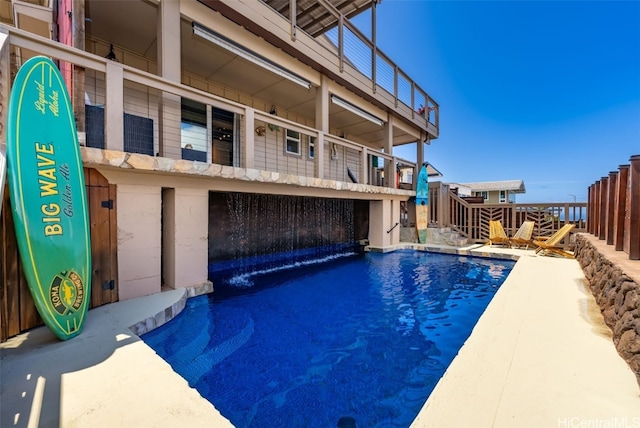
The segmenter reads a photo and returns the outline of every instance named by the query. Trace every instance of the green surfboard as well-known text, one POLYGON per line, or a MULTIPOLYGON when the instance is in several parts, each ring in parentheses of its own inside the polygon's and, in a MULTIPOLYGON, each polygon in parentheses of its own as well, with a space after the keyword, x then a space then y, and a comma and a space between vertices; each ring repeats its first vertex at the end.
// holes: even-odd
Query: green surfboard
POLYGON ((85 321, 90 297, 91 263, 90 233, 84 176, 72 106, 62 77, 57 67, 49 58, 38 56, 30 59, 19 69, 10 94, 7 128, 7 155, 9 190, 22 267, 37 309, 45 323, 59 339, 66 340, 79 334, 85 321))
POLYGON ((428 178, 428 174, 426 165, 423 165, 419 171, 416 189, 416 226, 418 234, 419 243, 424 244, 426 243, 427 236, 428 216, 428 199, 429 193, 428 178))

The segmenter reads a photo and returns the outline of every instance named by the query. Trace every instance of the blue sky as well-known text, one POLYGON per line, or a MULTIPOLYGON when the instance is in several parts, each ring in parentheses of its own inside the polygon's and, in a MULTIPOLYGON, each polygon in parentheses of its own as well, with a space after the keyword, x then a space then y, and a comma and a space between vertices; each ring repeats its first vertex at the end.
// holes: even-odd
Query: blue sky
MULTIPOLYGON (((586 201, 589 185, 627 162, 631 155, 640 154, 640 1, 461 1, 383 0, 378 9, 377 26, 378 46, 441 105, 440 135, 425 151, 426 160, 442 172, 446 182, 463 182, 524 179, 527 193, 517 197, 517 202, 553 202, 586 201)), ((395 149, 395 154, 408 159, 415 160, 415 145, 395 149)))

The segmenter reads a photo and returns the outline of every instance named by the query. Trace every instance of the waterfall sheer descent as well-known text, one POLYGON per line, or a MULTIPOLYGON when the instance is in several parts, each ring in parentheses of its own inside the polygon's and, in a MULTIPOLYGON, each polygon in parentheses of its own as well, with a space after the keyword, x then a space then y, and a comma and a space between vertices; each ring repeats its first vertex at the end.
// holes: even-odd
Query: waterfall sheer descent
POLYGON ((209 200, 209 277, 214 282, 222 276, 236 275, 254 271, 274 268, 326 257, 356 250, 360 239, 366 239, 368 235, 369 205, 368 201, 277 195, 255 194, 231 192, 225 193, 211 192, 209 200))

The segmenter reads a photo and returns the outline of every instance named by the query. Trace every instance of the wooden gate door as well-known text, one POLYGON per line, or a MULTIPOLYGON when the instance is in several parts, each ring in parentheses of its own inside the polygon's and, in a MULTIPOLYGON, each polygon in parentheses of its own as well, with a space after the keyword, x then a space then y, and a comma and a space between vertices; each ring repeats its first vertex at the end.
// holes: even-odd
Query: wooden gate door
POLYGON ((95 169, 85 168, 85 179, 89 209, 92 256, 92 284, 90 308, 118 301, 117 276, 117 238, 116 215, 116 186, 108 183, 105 177, 95 169))
POLYGON ((23 273, 16 240, 11 204, 10 205, 8 184, 4 191, 2 211, 0 222, 0 278, 1 282, 0 287, 0 336, 1 342, 5 340, 35 326, 44 324, 36 309, 23 273))
MULTIPOLYGON (((91 236, 92 266, 92 284, 90 308, 118 301, 117 282, 117 264, 116 191, 116 186, 110 184, 97 170, 85 168, 85 178, 89 209, 91 236)), ((4 192, 2 212, 0 220, 0 341, 3 341, 24 331, 43 324, 38 314, 23 274, 16 241, 11 206, 9 200, 8 186, 4 192)))

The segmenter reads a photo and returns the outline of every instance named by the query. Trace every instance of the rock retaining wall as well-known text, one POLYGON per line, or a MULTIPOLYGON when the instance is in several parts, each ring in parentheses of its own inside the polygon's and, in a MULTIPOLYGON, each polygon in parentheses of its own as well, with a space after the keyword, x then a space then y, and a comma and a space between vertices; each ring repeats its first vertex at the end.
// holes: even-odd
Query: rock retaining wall
POLYGON ((605 322, 613 332, 613 340, 620 355, 626 360, 640 382, 640 284, 636 283, 619 268, 598 252, 596 248, 585 238, 578 235, 576 241, 575 253, 596 300, 601 309, 605 322))

